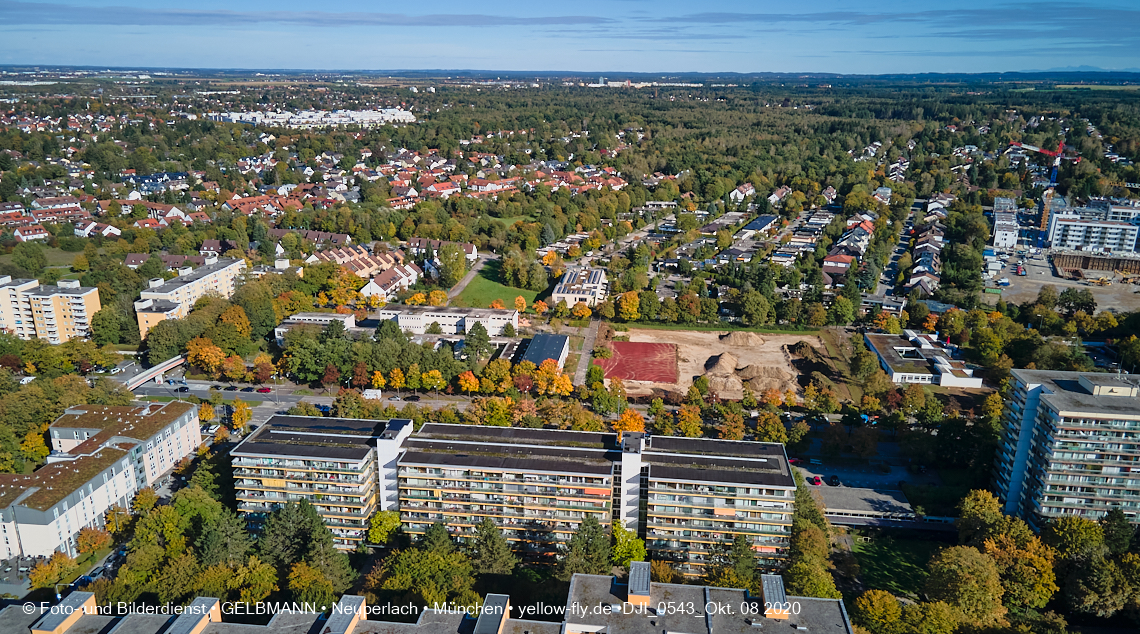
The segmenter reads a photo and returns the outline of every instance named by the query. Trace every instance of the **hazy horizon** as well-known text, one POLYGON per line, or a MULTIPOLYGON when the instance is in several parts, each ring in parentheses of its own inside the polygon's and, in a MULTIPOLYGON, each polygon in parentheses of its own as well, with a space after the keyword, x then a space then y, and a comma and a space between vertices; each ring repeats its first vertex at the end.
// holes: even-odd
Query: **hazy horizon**
POLYGON ((950 7, 927 0, 886 0, 863 9, 837 0, 806 0, 791 8, 773 1, 714 0, 699 7, 673 0, 587 0, 571 5, 539 5, 511 0, 477 11, 455 0, 442 0, 423 13, 386 12, 384 5, 371 11, 345 2, 324 3, 317 10, 296 0, 231 2, 205 0, 189 10, 168 0, 144 3, 137 0, 76 0, 52 2, 0 0, 0 64, 239 70, 275 70, 399 69, 406 72, 457 69, 502 69, 471 72, 626 73, 816 73, 871 75, 886 74, 1014 72, 1089 67, 1112 71, 1140 68, 1140 6, 1121 0, 1031 3, 967 0, 950 7))

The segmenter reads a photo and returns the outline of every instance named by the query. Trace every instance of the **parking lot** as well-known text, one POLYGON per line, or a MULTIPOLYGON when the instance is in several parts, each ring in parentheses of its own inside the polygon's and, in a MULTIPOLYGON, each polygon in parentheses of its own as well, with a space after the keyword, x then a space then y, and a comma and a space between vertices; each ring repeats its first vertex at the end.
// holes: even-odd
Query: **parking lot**
POLYGON ((941 480, 933 470, 924 474, 912 473, 905 467, 892 466, 885 472, 879 466, 866 466, 852 467, 821 465, 815 465, 806 460, 795 466, 802 471, 805 479, 809 481, 813 476, 819 476, 823 482, 820 486, 826 487, 828 478, 833 475, 839 478, 839 486, 878 489, 899 489, 900 482, 905 482, 922 485, 941 485, 941 480))
MULTIPOLYGON (((1097 310, 1132 311, 1140 309, 1140 293, 1136 292, 1138 287, 1128 284, 1114 284, 1107 286, 1098 286, 1089 282, 1067 279, 1055 275, 1047 254, 1044 250, 1038 254, 1021 256, 1014 254, 1010 256, 1009 265, 995 279, 1008 278, 1011 285, 1002 288, 1001 298, 1010 303, 1020 304, 1035 299, 1041 287, 1048 284, 1054 286, 1059 293, 1067 288, 1089 289, 1097 303, 1097 310), (1015 271, 1016 263, 1021 263, 1026 269, 1027 276, 1016 276, 1015 271)), ((1089 272, 1085 275, 1094 279, 1104 276, 1111 281, 1115 276, 1112 271, 1089 272)), ((999 295, 987 295, 995 304, 999 295)))

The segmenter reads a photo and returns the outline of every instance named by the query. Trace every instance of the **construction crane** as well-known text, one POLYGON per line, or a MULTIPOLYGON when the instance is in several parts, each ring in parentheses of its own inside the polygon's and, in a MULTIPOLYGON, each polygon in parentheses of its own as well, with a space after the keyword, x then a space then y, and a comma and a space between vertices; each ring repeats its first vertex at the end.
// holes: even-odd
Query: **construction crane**
POLYGON ((1050 213, 1056 186, 1059 167, 1062 160, 1073 160, 1074 164, 1080 162, 1080 157, 1067 157, 1063 156, 1064 148, 1064 142, 1060 141, 1055 151, 1028 144, 1017 142, 1010 143, 1012 147, 1017 147, 1053 157, 1053 164, 1050 176, 1050 184, 1043 196, 1042 212, 1039 224, 1038 247, 1044 246, 1044 236, 1049 229, 1050 213))

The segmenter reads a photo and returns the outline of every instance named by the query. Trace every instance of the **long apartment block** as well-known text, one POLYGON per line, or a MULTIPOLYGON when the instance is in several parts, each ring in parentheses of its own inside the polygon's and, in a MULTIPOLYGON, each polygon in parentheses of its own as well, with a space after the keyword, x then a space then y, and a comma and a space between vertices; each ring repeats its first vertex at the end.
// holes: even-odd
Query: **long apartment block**
POLYGON ((1016 369, 1011 372, 1011 391, 1004 410, 1004 432, 996 455, 995 486, 1006 513, 1019 516, 1038 528, 1051 519, 1074 514, 1096 520, 1117 506, 1134 522, 1140 521, 1140 375, 1067 372, 1016 369))
POLYGON ((742 534, 748 537, 765 567, 779 567, 788 547, 795 486, 782 444, 661 437, 628 432, 621 440, 612 433, 458 425, 427 424, 413 434, 410 420, 368 421, 276 416, 234 450, 234 474, 241 508, 254 525, 278 504, 303 497, 315 503, 345 549, 355 545, 373 511, 398 510, 406 532, 420 535, 433 523, 442 521, 459 540, 467 539, 485 518, 491 518, 522 555, 537 559, 555 554, 589 516, 610 527, 615 521, 640 535, 657 558, 670 559, 684 574, 701 575, 713 548, 742 534), (308 484, 348 476, 355 501, 332 505, 308 484), (367 478, 375 478, 370 499, 367 478))
POLYGON ((204 295, 211 293, 227 298, 233 296, 238 278, 247 268, 244 259, 211 256, 205 259, 205 264, 197 268, 186 267, 179 269, 177 277, 167 280, 157 278, 150 280, 148 288, 140 293, 140 299, 134 303, 141 337, 145 338, 149 329, 163 320, 184 318, 191 310, 195 302, 204 295))
POLYGON ((107 509, 115 505, 127 507, 138 490, 152 485, 175 467, 182 458, 193 455, 202 442, 197 407, 185 402, 123 406, 78 405, 68 408, 49 428, 52 450, 45 465, 30 474, 0 474, 0 559, 16 556, 49 556, 54 550, 76 555, 76 537, 82 528, 103 526, 107 509))
POLYGON ((98 289, 93 287, 82 287, 78 280, 60 280, 57 285, 40 285, 37 280, 25 279, 14 279, 9 276, 0 276, 0 329, 16 335, 23 339, 42 339, 54 344, 63 343, 73 338, 89 336, 91 319, 101 307, 98 289))
POLYGON ((380 509, 380 478, 395 480, 394 470, 381 472, 383 464, 376 445, 391 436, 403 440, 411 431, 411 421, 383 421, 275 415, 231 451, 233 472, 238 508, 254 531, 259 530, 270 512, 288 502, 308 500, 329 526, 338 548, 354 549, 367 532, 369 518, 380 509))

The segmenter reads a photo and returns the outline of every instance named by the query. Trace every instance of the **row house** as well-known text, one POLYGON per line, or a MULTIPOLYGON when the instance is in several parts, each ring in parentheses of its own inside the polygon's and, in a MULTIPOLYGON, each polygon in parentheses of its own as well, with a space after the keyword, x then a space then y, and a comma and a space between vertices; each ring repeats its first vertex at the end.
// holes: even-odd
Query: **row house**
POLYGON ((927 296, 931 295, 940 285, 941 264, 940 254, 944 244, 945 226, 936 220, 919 226, 915 230, 915 240, 912 252, 913 264, 910 275, 904 285, 904 291, 908 294, 917 292, 927 296))
POLYGON ((37 224, 33 225, 29 225, 16 228, 13 232, 14 238, 19 242, 27 242, 35 240, 46 240, 52 236, 42 225, 37 224))
POLYGON ((75 223, 73 232, 76 237, 86 238, 98 235, 104 237, 120 236, 122 233, 120 229, 110 225, 89 220, 83 220, 75 223))
POLYGON ((359 290, 359 294, 364 297, 377 297, 385 301, 393 301, 399 292, 406 290, 415 284, 423 277, 423 270, 414 263, 410 263, 398 265, 383 271, 374 277, 363 287, 359 290))
POLYGON ((302 239, 316 245, 323 245, 333 247, 340 247, 351 244, 352 240, 350 236, 346 234, 302 229, 295 229, 276 228, 268 230, 269 235, 278 240, 290 233, 296 234, 302 239))
POLYGON ((379 273, 403 264, 405 255, 400 251, 371 254, 362 246, 354 247, 348 246, 341 248, 315 252, 304 261, 308 264, 314 264, 324 262, 334 262, 361 278, 368 279, 379 273))
POLYGON ((416 257, 426 253, 430 249, 433 254, 438 254, 441 247, 445 245, 452 244, 457 245, 464 254, 469 263, 474 262, 478 257, 478 252, 475 244, 435 240, 417 237, 413 237, 406 240, 406 247, 409 253, 416 257))
POLYGON ((73 222, 91 218, 90 213, 78 207, 72 208, 57 208, 41 210, 34 210, 30 212, 31 217, 35 223, 51 222, 53 223, 68 222, 73 222))

